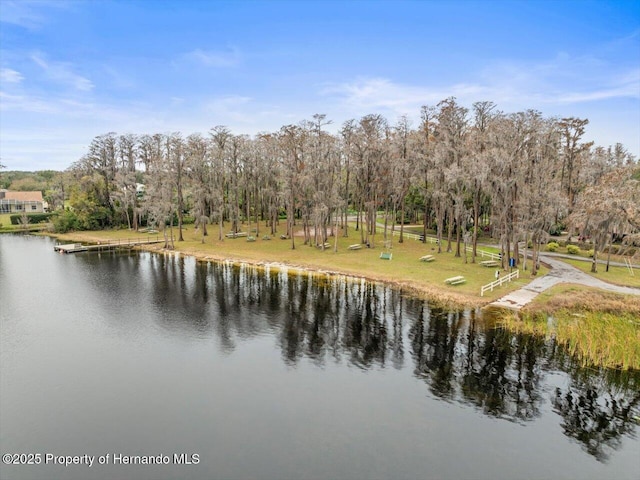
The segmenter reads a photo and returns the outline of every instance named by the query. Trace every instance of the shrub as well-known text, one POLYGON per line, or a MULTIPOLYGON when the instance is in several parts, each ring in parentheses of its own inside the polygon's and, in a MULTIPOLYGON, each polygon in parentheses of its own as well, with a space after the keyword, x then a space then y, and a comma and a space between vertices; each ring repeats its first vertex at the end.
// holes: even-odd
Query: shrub
POLYGON ((567 252, 570 254, 574 255, 579 253, 580 252, 580 248, 578 246, 574 245, 568 245, 567 248, 567 252))
MULTIPOLYGON (((54 213, 30 213, 32 214, 27 213, 26 215, 28 219, 28 224, 34 224, 38 223, 47 222, 54 213)), ((25 214, 14 214, 10 216, 11 224, 14 225, 18 225, 22 224, 22 219, 25 214)))
POLYGON ((556 252, 559 247, 559 244, 556 242, 549 242, 547 245, 547 250, 550 252, 556 252))
POLYGON ((65 233, 69 231, 79 229, 79 222, 78 218, 75 213, 69 210, 65 210, 59 214, 53 220, 54 231, 58 233, 65 233))
POLYGON ((593 258, 594 254, 594 249, 589 249, 587 253, 589 257, 593 258))
POLYGON ((549 230, 549 234, 552 236, 559 236, 563 233, 562 232, 566 227, 564 224, 558 223, 552 226, 549 230))

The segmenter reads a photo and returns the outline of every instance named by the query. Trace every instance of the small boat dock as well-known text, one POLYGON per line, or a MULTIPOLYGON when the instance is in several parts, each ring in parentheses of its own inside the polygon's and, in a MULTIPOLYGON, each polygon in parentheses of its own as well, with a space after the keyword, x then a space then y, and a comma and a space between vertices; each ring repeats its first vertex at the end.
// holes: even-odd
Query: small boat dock
POLYGON ((130 239, 123 239, 111 242, 86 245, 80 243, 60 244, 54 246, 54 251, 61 253, 74 253, 92 251, 107 251, 122 248, 129 248, 140 245, 147 244, 153 244, 163 242, 164 240, 156 238, 130 239))
POLYGON ((87 251, 87 247, 82 245, 83 244, 75 243, 73 244, 55 245, 54 250, 61 253, 74 253, 83 251, 87 251))

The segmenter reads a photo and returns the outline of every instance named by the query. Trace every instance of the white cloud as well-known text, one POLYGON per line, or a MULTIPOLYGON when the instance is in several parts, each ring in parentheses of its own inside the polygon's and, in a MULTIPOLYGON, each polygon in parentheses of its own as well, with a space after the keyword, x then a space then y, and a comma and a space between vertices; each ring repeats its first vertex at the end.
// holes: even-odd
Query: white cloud
POLYGON ((23 75, 19 72, 9 68, 2 68, 0 71, 0 82, 7 83, 20 83, 24 79, 23 75))
POLYGON ((36 29, 46 23, 47 19, 45 13, 47 8, 69 8, 70 2, 66 0, 1 0, 1 9, 0 22, 15 25, 32 30, 36 29))
POLYGON ((9 111, 14 111, 38 113, 59 113, 60 109, 52 102, 36 98, 23 95, 12 95, 4 92, 0 92, 0 111, 6 112, 9 111))
POLYGON ((209 51, 198 49, 192 51, 185 54, 184 59, 197 63, 206 67, 217 68, 228 68, 236 66, 240 63, 241 58, 238 49, 232 48, 225 51, 209 51))
POLYGON ((252 101, 250 97, 238 95, 229 95, 219 97, 209 100, 204 103, 204 111, 216 118, 224 119, 225 124, 229 122, 250 123, 253 118, 252 112, 257 114, 255 105, 250 105, 252 101))
POLYGON ((560 103, 576 103, 619 98, 640 98, 640 69, 635 69, 620 76, 620 77, 611 79, 608 85, 601 86, 590 90, 575 92, 568 92, 558 96, 557 101, 560 103))
POLYGON ((238 95, 227 95, 210 100, 206 105, 206 109, 213 111, 226 110, 231 108, 235 108, 239 106, 248 104, 252 100, 250 97, 238 95))
POLYGON ((511 111, 531 108, 544 110, 550 107, 615 99, 640 99, 640 69, 619 67, 612 69, 597 58, 587 56, 574 58, 563 53, 548 61, 535 63, 517 62, 501 62, 488 66, 482 71, 468 77, 468 81, 445 86, 435 84, 428 79, 423 83, 400 83, 387 78, 371 78, 363 77, 347 82, 322 86, 319 92, 322 96, 337 99, 338 105, 350 114, 360 115, 376 111, 383 114, 400 115, 416 115, 422 105, 433 105, 448 97, 456 97, 460 103, 469 107, 473 102, 488 100, 495 102, 499 108, 511 111))
POLYGON ((107 65, 102 65, 102 69, 105 75, 108 80, 108 85, 117 89, 127 90, 133 88, 136 84, 135 80, 128 74, 116 69, 111 66, 107 65))
POLYGON ((77 74, 72 70, 72 66, 68 63, 47 61, 41 53, 33 53, 30 57, 32 61, 38 65, 45 73, 48 78, 58 83, 69 86, 80 91, 90 91, 94 88, 94 84, 89 79, 77 74))
POLYGON ((326 96, 337 96, 347 106, 350 111, 360 114, 383 110, 394 115, 416 114, 423 105, 435 104, 446 98, 453 96, 463 103, 471 102, 486 98, 488 91, 486 87, 479 85, 460 83, 449 87, 400 84, 384 78, 360 78, 353 82, 325 86, 320 93, 326 96))
POLYGON ((490 98, 499 104, 504 100, 521 108, 536 108, 540 106, 579 103, 618 98, 640 98, 640 70, 635 66, 612 65, 592 55, 572 57, 565 53, 559 53, 556 57, 548 61, 535 63, 519 62, 500 62, 486 67, 479 76, 479 80, 491 91, 497 93, 496 97, 490 98))

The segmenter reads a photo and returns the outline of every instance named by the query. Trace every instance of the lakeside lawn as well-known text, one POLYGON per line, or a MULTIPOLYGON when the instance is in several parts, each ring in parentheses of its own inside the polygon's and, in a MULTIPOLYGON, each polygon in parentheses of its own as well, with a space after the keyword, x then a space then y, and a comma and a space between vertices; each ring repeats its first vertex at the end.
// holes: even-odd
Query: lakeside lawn
POLYGON ((7 233, 15 232, 34 231, 38 231, 46 229, 48 224, 44 223, 34 224, 29 224, 26 228, 22 225, 12 225, 10 217, 16 213, 8 213, 6 214, 0 214, 0 232, 7 233))
POLYGON ((0 214, 0 228, 11 226, 11 222, 10 219, 11 214, 7 214, 0 214))
MULTIPOLYGON (((480 298, 480 287, 493 281, 496 269, 470 263, 472 255, 468 255, 468 263, 464 264, 464 255, 458 258, 454 256, 455 244, 452 245, 453 253, 437 253, 437 245, 406 238, 403 244, 398 243, 399 237, 393 237, 391 250, 385 249, 382 233, 376 234, 375 247, 349 251, 348 246, 360 242, 360 233, 353 229, 349 229, 349 237, 338 236, 338 252, 333 251, 334 236, 329 238, 331 247, 325 250, 303 244, 303 237, 296 237, 296 250, 291 250, 291 240, 281 240, 279 231, 270 241, 261 239, 267 231, 264 227, 254 243, 244 238, 217 240, 218 232, 216 227, 210 228, 209 236, 205 237, 205 244, 201 243, 201 234, 190 225, 183 229, 185 242, 175 241, 175 250, 188 255, 193 255, 201 259, 243 261, 254 263, 281 263, 296 267, 365 277, 372 280, 385 281, 444 302, 458 303, 471 306, 483 305, 525 285, 532 280, 528 272, 521 272, 521 278, 498 288, 480 298), (465 284, 451 286, 444 283, 445 279, 456 276, 465 276, 465 284), (422 262, 418 259, 425 255, 433 255, 436 259, 432 262, 422 262), (392 252, 392 260, 379 259, 382 252, 392 252)), ((148 238, 157 236, 126 230, 106 230, 59 235, 60 241, 78 241, 93 242, 120 239, 148 238)), ((149 250, 160 250, 162 244, 149 246, 149 250)), ((538 275, 544 275, 549 270, 542 268, 538 275)), ((483 259, 478 256, 477 263, 483 259)))

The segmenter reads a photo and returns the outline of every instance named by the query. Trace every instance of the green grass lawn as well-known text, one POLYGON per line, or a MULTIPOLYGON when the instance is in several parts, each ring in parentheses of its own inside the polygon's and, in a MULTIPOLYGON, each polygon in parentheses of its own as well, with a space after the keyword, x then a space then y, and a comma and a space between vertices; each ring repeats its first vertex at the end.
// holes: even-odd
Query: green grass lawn
MULTIPOLYGON (((481 304, 498 298, 528 283, 531 277, 525 272, 519 280, 504 285, 480 298, 480 287, 494 280, 495 268, 486 268, 478 264, 472 264, 470 253, 468 257, 469 263, 464 264, 464 256, 456 258, 453 253, 437 253, 437 245, 406 239, 403 244, 398 244, 399 237, 393 237, 391 252, 392 260, 380 260, 380 254, 385 251, 382 233, 377 233, 375 247, 349 251, 348 246, 360 242, 360 233, 351 228, 348 238, 338 237, 338 252, 333 251, 334 238, 330 237, 331 248, 325 251, 303 244, 303 237, 296 237, 296 250, 291 250, 291 240, 281 240, 278 232, 272 240, 266 241, 261 238, 267 231, 264 227, 255 242, 247 242, 245 238, 217 240, 217 226, 210 227, 210 234, 202 245, 200 232, 194 231, 193 226, 188 226, 184 231, 185 242, 174 242, 177 251, 202 257, 223 258, 241 261, 279 263, 331 272, 338 272, 392 283, 437 295, 442 299, 458 301, 468 304, 481 304), (446 278, 460 275, 466 277, 466 283, 454 287, 443 283, 446 278), (433 254, 436 260, 428 263, 419 261, 420 256, 433 254)), ((130 238, 148 238, 149 235, 123 230, 82 232, 61 236, 61 240, 99 241, 130 238)), ((544 269, 538 275, 545 274, 548 270, 544 269)))
POLYGON ((10 218, 11 214, 0 214, 0 227, 6 227, 11 226, 11 222, 10 218))
MULTIPOLYGON (((0 232, 8 233, 25 231, 25 228, 21 225, 12 225, 10 217, 16 214, 0 214, 0 232)), ((34 224, 27 227, 26 230, 31 231, 37 231, 42 230, 46 228, 46 224, 34 224)))

